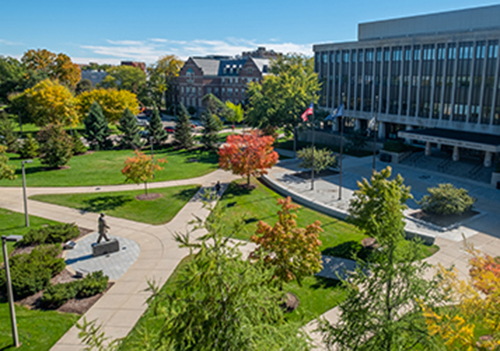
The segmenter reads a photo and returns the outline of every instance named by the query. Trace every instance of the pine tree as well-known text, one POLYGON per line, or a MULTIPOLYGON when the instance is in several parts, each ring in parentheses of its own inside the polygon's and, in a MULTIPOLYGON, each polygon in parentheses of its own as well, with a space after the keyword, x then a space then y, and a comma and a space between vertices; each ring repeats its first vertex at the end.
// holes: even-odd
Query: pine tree
POLYGON ((155 107, 151 118, 149 123, 148 130, 149 134, 152 139, 153 144, 158 145, 162 143, 168 138, 168 134, 166 132, 163 128, 163 126, 161 122, 161 118, 158 109, 155 107))
POLYGON ((202 122, 204 127, 202 136, 201 141, 205 148, 210 149, 216 149, 218 141, 218 133, 220 129, 220 125, 219 125, 215 116, 211 112, 206 111, 202 117, 202 122))
POLYGON ((57 168, 66 165, 69 161, 73 154, 73 143, 71 137, 67 135, 67 134, 60 124, 51 124, 41 128, 37 136, 40 144, 40 159, 42 164, 52 168, 57 168))
POLYGON ((87 148, 84 144, 81 139, 81 136, 78 132, 74 133, 72 137, 73 141, 73 154, 76 155, 80 155, 86 153, 88 149, 87 148))
POLYGON ((89 143, 91 148, 95 150, 106 150, 112 148, 112 142, 109 138, 110 134, 107 121, 103 114, 102 108, 97 102, 93 102, 90 109, 88 116, 84 119, 85 129, 84 136, 89 143))
POLYGON ((140 148, 143 144, 140 137, 139 132, 139 126, 137 125, 137 121, 135 117, 127 107, 124 112, 121 119, 120 119, 118 128, 123 134, 119 143, 122 148, 129 149, 136 149, 140 148))
POLYGON ((3 112, 0 115, 0 144, 5 145, 9 152, 13 152, 17 151, 18 145, 17 136, 14 131, 14 127, 12 121, 8 117, 7 113, 3 112))
POLYGON ((185 107, 181 103, 181 107, 179 115, 177 118, 176 125, 175 133, 174 135, 176 142, 179 146, 181 148, 187 149, 193 146, 192 128, 189 115, 185 107))
POLYGON ((33 138, 31 134, 28 134, 27 138, 23 140, 23 144, 19 151, 20 157, 23 159, 30 159, 38 157, 39 153, 39 147, 40 149, 39 143, 35 140, 37 139, 33 138))

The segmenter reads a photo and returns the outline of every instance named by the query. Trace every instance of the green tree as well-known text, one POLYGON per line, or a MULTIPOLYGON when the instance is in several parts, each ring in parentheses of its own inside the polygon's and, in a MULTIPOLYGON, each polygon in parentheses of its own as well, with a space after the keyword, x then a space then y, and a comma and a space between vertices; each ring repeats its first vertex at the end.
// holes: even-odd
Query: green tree
POLYGON ((93 89, 93 85, 91 81, 88 79, 83 79, 77 83, 75 91, 76 95, 78 95, 84 92, 90 91, 93 89))
POLYGON ((201 120, 204 128, 202 133, 201 142, 205 148, 213 150, 217 149, 218 145, 218 133, 220 129, 220 126, 216 119, 216 117, 207 110, 203 114, 201 120))
POLYGON ((84 144, 81 139, 82 138, 80 134, 76 132, 72 135, 73 147, 73 154, 76 155, 80 155, 86 153, 88 149, 84 144))
MULTIPOLYGON (((248 85, 249 108, 247 116, 247 124, 266 130, 284 127, 286 132, 294 134, 294 141, 296 140, 297 126, 303 122, 300 116, 312 102, 316 103, 318 99, 317 92, 321 89, 317 73, 314 72, 314 59, 301 56, 283 56, 271 62, 271 73, 265 77, 261 83, 253 82, 248 85)), ((296 143, 294 143, 294 151, 296 151, 296 143)))
MULTIPOLYGON (((314 171, 319 172, 335 165, 336 167, 336 158, 330 150, 326 149, 319 149, 314 148, 314 171)), ((297 156, 301 161, 300 167, 308 169, 312 169, 313 164, 313 148, 309 147, 301 149, 297 152, 297 156)))
POLYGON ((227 107, 230 111, 226 117, 227 121, 233 124, 233 128, 235 123, 240 123, 243 121, 244 117, 244 111, 241 105, 241 104, 236 105, 230 101, 226 101, 225 103, 227 107))
POLYGON ((346 134, 347 143, 346 147, 355 151, 359 151, 365 147, 367 143, 367 139, 366 135, 363 131, 359 130, 356 130, 352 133, 350 133, 346 134))
MULTIPOLYGON (((231 115, 232 111, 220 100, 214 95, 212 94, 207 94, 202 98, 202 102, 206 107, 206 111, 216 116, 220 119, 222 118, 227 119, 227 117, 231 115)), ((222 122, 220 126, 222 129, 222 122)))
POLYGON ((421 206, 422 210, 429 213, 433 213, 441 215, 448 215, 461 214, 471 209, 475 201, 475 199, 471 197, 466 189, 454 187, 451 183, 444 184, 440 184, 436 187, 428 188, 429 194, 424 196, 421 200, 416 202, 421 206))
POLYGON ((14 125, 12 120, 11 120, 6 112, 2 111, 0 114, 0 145, 6 145, 8 152, 13 152, 17 151, 18 146, 17 135, 14 131, 14 125))
POLYGON ((176 127, 174 134, 175 140, 179 147, 183 149, 190 149, 193 145, 192 126, 189 115, 182 103, 180 107, 179 115, 177 116, 176 127))
POLYGON ((127 107, 124 112, 119 124, 118 129, 123 133, 119 142, 120 146, 126 149, 136 149, 140 148, 143 144, 140 137, 139 132, 139 128, 136 117, 132 113, 127 107))
POLYGON ((179 58, 174 55, 166 55, 161 57, 151 66, 147 68, 148 78, 147 86, 149 94, 156 105, 161 109, 163 100, 164 98, 167 105, 170 103, 173 92, 172 85, 175 79, 178 75, 183 62, 179 58))
POLYGON ((350 215, 353 222, 368 235, 375 237, 380 245, 380 250, 375 250, 371 257, 371 265, 358 259, 358 268, 343 282, 348 297, 339 305, 339 322, 331 326, 327 321, 320 322, 326 344, 331 347, 335 346, 342 350, 413 350, 418 343, 423 349, 430 350, 433 346, 423 317, 421 304, 433 307, 440 298, 436 292, 435 280, 425 280, 424 274, 429 265, 422 261, 422 245, 412 240, 405 251, 397 252, 396 247, 404 238, 404 218, 403 211, 406 207, 406 201, 411 198, 410 189, 404 185, 400 175, 390 181, 391 168, 389 167, 379 173, 375 172, 371 178, 371 184, 365 179, 358 183, 359 190, 355 191, 350 206, 350 215))
POLYGON ((93 102, 89 112, 87 116, 84 120, 85 129, 84 134, 85 139, 89 142, 90 147, 95 150, 105 150, 109 149, 113 146, 112 142, 109 138, 110 134, 107 121, 103 114, 102 109, 98 102, 93 102))
POLYGON ((149 122, 148 129, 149 135, 154 145, 159 145, 163 143, 163 142, 167 140, 168 136, 167 132, 164 129, 162 124, 160 115, 159 110, 155 107, 151 118, 149 122))
POLYGON ((6 150, 6 146, 0 145, 0 179, 4 179, 14 180, 16 177, 14 167, 8 164, 9 159, 5 154, 6 150))
POLYGON ((9 94, 16 92, 20 92, 25 89, 21 86, 24 75, 28 72, 24 66, 23 66, 21 62, 14 58, 10 57, 0 57, 0 101, 8 102, 8 98, 9 94))
POLYGON ((35 138, 33 138, 31 134, 28 134, 27 139, 26 137, 23 141, 22 147, 19 150, 20 157, 24 159, 32 159, 38 157, 39 153, 40 146, 38 142, 37 142, 35 138))
POLYGON ((48 126, 42 127, 37 135, 38 141, 40 144, 40 159, 42 164, 52 168, 56 168, 61 167, 67 164, 73 155, 73 145, 71 137, 67 135, 67 134, 61 125, 57 124, 49 124, 48 126))

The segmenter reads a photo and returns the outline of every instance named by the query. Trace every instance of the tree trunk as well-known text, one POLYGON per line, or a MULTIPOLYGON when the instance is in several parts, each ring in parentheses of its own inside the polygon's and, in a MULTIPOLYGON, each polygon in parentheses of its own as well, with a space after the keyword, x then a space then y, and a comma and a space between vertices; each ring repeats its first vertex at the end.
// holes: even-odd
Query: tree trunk
POLYGON ((148 195, 148 193, 147 182, 143 183, 145 184, 145 194, 148 195))
MULTIPOLYGON (((386 323, 391 323, 392 319, 391 293, 392 285, 392 272, 391 274, 388 278, 386 285, 386 323)), ((387 335, 387 333, 386 332, 384 343, 386 347, 384 348, 388 351, 391 351, 392 345, 391 339, 391 335, 387 335)), ((394 248, 390 246, 389 250, 389 254, 388 259, 390 265, 392 270, 393 260, 393 254, 394 248)))
POLYGON ((247 178, 247 184, 249 187, 250 183, 250 176, 248 173, 247 178))
POLYGON ((296 153, 297 145, 297 129, 298 128, 294 127, 293 132, 293 141, 294 141, 293 145, 293 149, 294 153, 296 153))

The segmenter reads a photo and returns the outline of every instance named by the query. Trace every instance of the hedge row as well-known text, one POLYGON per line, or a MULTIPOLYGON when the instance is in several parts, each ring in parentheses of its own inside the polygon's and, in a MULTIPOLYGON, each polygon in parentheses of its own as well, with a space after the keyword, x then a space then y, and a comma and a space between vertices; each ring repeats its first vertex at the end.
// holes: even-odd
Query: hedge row
POLYGON ((73 298, 84 298, 92 296, 102 292, 107 288, 108 282, 108 277, 103 275, 103 271, 97 271, 90 274, 81 280, 79 280, 67 283, 53 285, 49 287, 44 291, 42 299, 42 305, 46 308, 57 308, 64 304, 67 301, 73 298))
POLYGON ((18 247, 25 246, 34 245, 49 244, 62 243, 79 236, 80 232, 77 226, 73 223, 71 224, 57 224, 30 230, 17 245, 18 247))
MULTIPOLYGON (((13 291, 15 299, 21 299, 34 294, 50 285, 50 279, 61 272, 65 267, 65 261, 61 258, 57 258, 62 249, 60 245, 43 245, 36 248, 29 254, 21 254, 13 256, 10 260, 10 268, 13 291)), ((0 292, 6 292, 6 276, 4 268, 0 275, 0 292)))

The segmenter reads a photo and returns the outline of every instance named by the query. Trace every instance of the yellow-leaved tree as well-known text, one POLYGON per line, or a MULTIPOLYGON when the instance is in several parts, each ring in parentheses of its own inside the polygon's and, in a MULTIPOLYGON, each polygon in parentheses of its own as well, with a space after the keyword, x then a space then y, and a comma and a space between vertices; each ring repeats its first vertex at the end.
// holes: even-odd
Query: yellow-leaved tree
POLYGON ((126 177, 125 182, 132 182, 137 184, 144 183, 145 185, 145 194, 148 195, 147 182, 153 179, 154 171, 160 170, 164 169, 158 164, 162 163, 166 163, 168 161, 165 159, 155 159, 154 160, 152 156, 148 156, 141 152, 137 150, 135 151, 136 157, 128 157, 125 161, 125 166, 122 170, 122 172, 126 177))
POLYGON ((136 94, 126 90, 106 89, 101 88, 81 93, 77 98, 77 110, 79 115, 83 117, 87 115, 93 102, 97 101, 102 108, 104 115, 110 123, 118 123, 123 113, 127 108, 136 116, 139 112, 139 104, 137 100, 136 94))
POLYGON ((446 269, 440 265, 438 274, 441 278, 441 288, 445 294, 449 298, 448 302, 456 305, 438 308, 432 308, 422 305, 429 332, 433 335, 440 337, 448 350, 500 350, 500 258, 481 253, 469 246, 468 251, 472 256, 470 262, 469 279, 465 281, 458 278, 458 273, 456 269, 446 269))
POLYGON ((25 90, 21 95, 15 97, 14 99, 23 99, 30 116, 31 121, 38 126, 44 126, 51 123, 56 124, 76 126, 79 122, 75 107, 75 99, 69 89, 65 86, 56 81, 45 79, 37 84, 33 87, 25 90))

